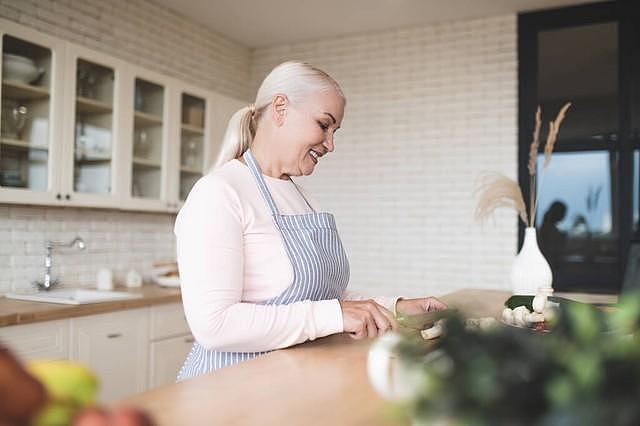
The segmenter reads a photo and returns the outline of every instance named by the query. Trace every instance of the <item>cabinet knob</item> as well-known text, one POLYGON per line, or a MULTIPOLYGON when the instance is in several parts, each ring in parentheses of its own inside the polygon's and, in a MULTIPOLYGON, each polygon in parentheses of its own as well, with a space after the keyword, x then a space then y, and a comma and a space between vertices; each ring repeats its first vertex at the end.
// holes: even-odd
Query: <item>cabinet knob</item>
POLYGON ((107 338, 111 339, 115 338, 118 338, 122 336, 122 333, 109 333, 111 334, 107 334, 107 338))
POLYGON ((70 194, 66 194, 65 197, 66 200, 70 200, 71 196, 70 198, 70 194))
POLYGON ((60 193, 56 194, 56 199, 60 200, 62 197, 60 193))

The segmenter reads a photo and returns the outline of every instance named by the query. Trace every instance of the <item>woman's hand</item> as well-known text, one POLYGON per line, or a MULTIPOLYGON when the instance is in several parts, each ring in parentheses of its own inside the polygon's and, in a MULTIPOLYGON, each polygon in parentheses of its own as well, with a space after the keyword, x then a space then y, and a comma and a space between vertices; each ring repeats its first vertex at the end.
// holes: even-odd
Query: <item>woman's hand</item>
POLYGON ((396 313, 406 315, 415 315, 430 311, 435 311, 447 309, 447 305, 443 302, 433 297, 425 297, 427 298, 401 299, 396 303, 396 313))
POLYGON ((381 305, 372 300, 358 301, 351 301, 341 300, 340 303, 342 311, 344 328, 344 332, 349 334, 353 339, 359 339, 376 337, 389 331, 398 329, 398 325, 392 313, 381 305))

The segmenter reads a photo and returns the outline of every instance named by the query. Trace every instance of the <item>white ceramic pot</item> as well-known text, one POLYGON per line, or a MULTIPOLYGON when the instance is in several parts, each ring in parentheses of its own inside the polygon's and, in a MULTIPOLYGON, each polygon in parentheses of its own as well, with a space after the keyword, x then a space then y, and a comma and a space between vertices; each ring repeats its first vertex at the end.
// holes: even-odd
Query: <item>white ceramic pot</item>
POLYGON ((34 61, 26 57, 10 54, 2 54, 2 67, 3 79, 17 81, 28 84, 36 80, 43 71, 37 67, 34 61))
POLYGON ((549 264, 541 252, 538 246, 536 234, 536 229, 532 227, 525 228, 525 236, 523 245, 519 253, 514 260, 511 270, 511 281, 513 294, 522 295, 536 295, 541 287, 548 288, 552 288, 552 272, 549 264))

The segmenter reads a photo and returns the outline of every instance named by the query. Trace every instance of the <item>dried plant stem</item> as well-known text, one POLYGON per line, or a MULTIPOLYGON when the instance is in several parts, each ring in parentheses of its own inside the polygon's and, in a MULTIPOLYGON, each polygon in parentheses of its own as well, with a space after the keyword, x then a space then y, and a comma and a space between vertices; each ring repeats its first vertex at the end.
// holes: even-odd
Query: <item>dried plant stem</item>
POLYGON ((529 196, 530 194, 529 201, 529 222, 525 224, 529 227, 533 227, 534 217, 534 208, 536 197, 536 174, 532 174, 534 175, 530 175, 530 187, 529 196))
POLYGON ((476 220, 482 221, 491 216, 496 209, 503 207, 515 209, 524 223, 528 225, 529 219, 527 216, 527 211, 520 187, 514 180, 498 173, 487 173, 482 176, 476 190, 479 195, 475 213, 476 220))
MULTIPOLYGON (((557 141, 557 138, 560 126, 565 117, 566 112, 572 104, 568 101, 561 109, 558 113, 555 120, 549 123, 549 132, 544 149, 544 160, 541 172, 539 185, 541 189, 544 179, 545 171, 551 160, 553 150, 557 141)), ((535 226, 535 221, 538 204, 538 198, 533 196, 532 208, 530 216, 531 226, 535 226)), ((530 194, 534 194, 537 190, 533 185, 530 189, 530 194)))

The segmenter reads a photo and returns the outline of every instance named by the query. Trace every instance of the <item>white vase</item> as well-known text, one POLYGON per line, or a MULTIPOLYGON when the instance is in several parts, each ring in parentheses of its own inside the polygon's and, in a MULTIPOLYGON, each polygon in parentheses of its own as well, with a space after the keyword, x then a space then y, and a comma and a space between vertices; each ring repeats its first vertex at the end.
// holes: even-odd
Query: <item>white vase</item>
POLYGON ((522 248, 513 263, 511 270, 511 281, 513 294, 522 295, 536 295, 539 288, 552 288, 552 271, 547 261, 542 254, 538 246, 536 235, 536 229, 532 227, 525 228, 525 236, 522 248))

